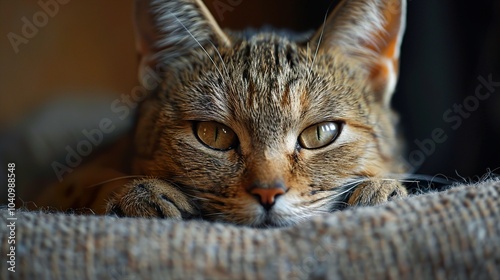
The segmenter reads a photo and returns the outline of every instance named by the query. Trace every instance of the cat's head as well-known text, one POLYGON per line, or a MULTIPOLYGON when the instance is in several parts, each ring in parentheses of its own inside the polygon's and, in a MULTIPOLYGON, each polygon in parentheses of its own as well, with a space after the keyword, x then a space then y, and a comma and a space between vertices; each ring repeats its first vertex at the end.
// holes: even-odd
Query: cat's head
POLYGON ((135 138, 134 172, 158 177, 173 183, 195 200, 205 219, 257 226, 291 224, 322 212, 330 212, 343 206, 342 200, 348 188, 363 179, 402 171, 396 159, 399 150, 394 127, 394 116, 390 108, 390 99, 395 87, 398 70, 399 48, 405 23, 405 0, 346 0, 337 5, 317 32, 306 40, 294 41, 293 36, 279 35, 267 32, 253 34, 222 31, 201 1, 191 0, 137 0, 137 22, 138 48, 141 56, 140 77, 144 84, 148 83, 150 68, 161 74, 161 84, 140 106, 135 138))

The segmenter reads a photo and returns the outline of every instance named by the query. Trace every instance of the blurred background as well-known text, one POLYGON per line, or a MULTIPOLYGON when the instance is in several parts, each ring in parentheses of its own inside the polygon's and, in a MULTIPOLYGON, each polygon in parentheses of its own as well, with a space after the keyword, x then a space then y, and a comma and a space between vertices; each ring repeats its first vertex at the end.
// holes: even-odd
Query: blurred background
MULTIPOLYGON (((110 115, 110 103, 130 93, 137 84, 136 73, 137 62, 133 34, 132 16, 133 0, 39 0, 19 0, 15 1, 0 1, 0 110, 0 141, 1 181, 5 180, 6 162, 17 162, 16 173, 19 184, 42 184, 56 179, 51 163, 58 160, 64 163, 65 147, 82 139, 81 130, 95 128, 103 117, 110 115)), ((490 0, 465 1, 461 0, 423 1, 409 0, 407 27, 402 49, 400 78, 393 104, 401 117, 402 131, 408 144, 405 156, 415 173, 434 175, 442 174, 455 178, 472 178, 500 168, 500 1, 490 0), (439 141, 431 140, 440 133, 439 141)), ((316 29, 320 26, 331 1, 282 0, 278 1, 251 0, 205 0, 207 5, 221 26, 236 29, 251 27, 272 26, 300 31, 316 29)), ((130 120, 115 120, 117 128, 113 134, 105 137, 104 142, 109 143, 130 125, 130 120)))

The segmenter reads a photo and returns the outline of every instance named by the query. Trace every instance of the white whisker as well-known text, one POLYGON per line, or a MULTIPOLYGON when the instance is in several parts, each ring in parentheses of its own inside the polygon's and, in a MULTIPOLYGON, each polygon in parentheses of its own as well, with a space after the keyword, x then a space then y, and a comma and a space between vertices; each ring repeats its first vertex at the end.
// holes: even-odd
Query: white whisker
POLYGON ((87 188, 91 188, 104 184, 115 181, 124 179, 139 178, 144 178, 149 176, 141 175, 129 175, 127 176, 122 176, 107 180, 103 181, 100 182, 89 186, 84 187, 87 188))
POLYGON ((216 68, 220 76, 223 77, 222 73, 219 68, 216 64, 215 62, 208 52, 203 46, 195 37, 184 24, 180 21, 176 15, 171 12, 170 13, 175 19, 188 33, 202 49, 205 53, 216 68))
POLYGON ((219 58, 221 61, 221 62, 227 76, 229 73, 229 72, 223 59, 218 49, 212 41, 209 41, 212 46, 217 54, 219 58))
POLYGON ((390 173, 392 174, 387 174, 387 176, 393 179, 404 180, 408 179, 411 180, 416 180, 427 181, 431 183, 434 183, 449 184, 452 179, 450 179, 446 176, 442 174, 437 174, 433 176, 426 175, 422 174, 413 174, 409 173, 403 174, 394 174, 390 173), (438 178, 439 176, 444 177, 444 179, 440 178, 438 178))
POLYGON ((309 69, 309 71, 311 71, 318 53, 320 45, 322 41, 323 36, 325 28, 328 15, 328 11, 327 11, 324 17, 323 23, 320 35, 318 39, 318 42, 316 48, 315 53, 312 60, 310 67, 308 67, 309 69))

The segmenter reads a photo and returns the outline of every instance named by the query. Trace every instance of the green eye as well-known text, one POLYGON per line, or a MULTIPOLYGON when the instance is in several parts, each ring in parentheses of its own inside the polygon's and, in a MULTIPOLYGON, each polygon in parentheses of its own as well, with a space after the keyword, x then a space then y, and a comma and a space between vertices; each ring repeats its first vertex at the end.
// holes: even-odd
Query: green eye
POLYGON ((322 122, 311 126, 307 128, 300 134, 298 139, 299 143, 303 148, 310 149, 314 149, 323 147, 328 145, 334 141, 338 136, 340 131, 340 127, 338 123, 334 122, 322 122))
POLYGON ((195 132, 197 137, 199 141, 207 146, 212 149, 224 151, 229 150, 233 148, 237 145, 238 139, 236 135, 233 130, 226 126, 222 124, 215 122, 199 122, 195 124, 195 132))

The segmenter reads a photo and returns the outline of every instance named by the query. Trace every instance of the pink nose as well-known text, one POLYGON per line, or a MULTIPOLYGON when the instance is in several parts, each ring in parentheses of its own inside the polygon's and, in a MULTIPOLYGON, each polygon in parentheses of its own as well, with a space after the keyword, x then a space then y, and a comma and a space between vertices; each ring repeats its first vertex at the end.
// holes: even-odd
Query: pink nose
POLYGON ((260 203, 264 208, 268 209, 275 203, 275 199, 279 196, 285 193, 285 190, 282 188, 254 188, 250 190, 250 193, 254 195, 254 196, 258 196, 260 203))

